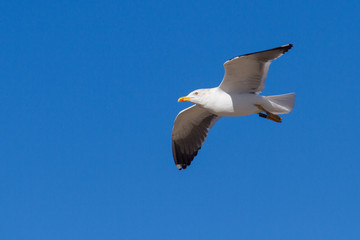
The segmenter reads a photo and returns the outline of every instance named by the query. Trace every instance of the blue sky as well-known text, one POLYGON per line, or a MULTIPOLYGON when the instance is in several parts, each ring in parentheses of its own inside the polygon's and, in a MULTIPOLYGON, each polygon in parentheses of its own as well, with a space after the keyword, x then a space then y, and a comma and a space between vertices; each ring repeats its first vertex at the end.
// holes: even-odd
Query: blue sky
POLYGON ((360 1, 132 1, 0 1, 0 73, 0 239, 7 239, 280 239, 360 239, 360 232, 359 121, 359 73, 360 1), (195 89, 218 86, 223 76, 223 63, 233 56, 294 43, 293 49, 272 63, 263 95, 297 92, 295 111, 283 117, 283 123, 279 124, 254 116, 221 119, 211 131, 202 149, 190 167, 184 171, 178 171, 173 162, 171 150, 171 131, 176 114, 190 104, 177 102, 178 97, 183 96, 195 89))

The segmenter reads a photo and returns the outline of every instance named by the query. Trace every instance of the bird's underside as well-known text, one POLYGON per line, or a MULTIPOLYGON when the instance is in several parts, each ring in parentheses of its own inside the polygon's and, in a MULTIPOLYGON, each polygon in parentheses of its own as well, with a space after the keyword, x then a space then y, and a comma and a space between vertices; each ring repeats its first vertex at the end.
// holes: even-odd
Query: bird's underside
MULTIPOLYGON (((187 168, 197 154, 206 139, 209 130, 222 115, 218 116, 216 111, 212 111, 211 103, 215 99, 220 101, 215 101, 214 105, 219 109, 219 103, 226 105, 223 109, 231 109, 223 99, 221 93, 207 89, 201 89, 192 92, 188 96, 180 98, 179 101, 189 101, 196 104, 178 113, 175 120, 172 135, 172 147, 173 157, 176 165, 179 170, 187 168)), ((277 48, 236 57, 224 63, 225 73, 224 78, 218 88, 218 90, 231 96, 241 93, 251 93, 256 95, 264 89, 264 84, 271 61, 281 56, 293 46, 289 44, 277 48)), ((295 96, 294 92, 289 94, 270 96, 259 96, 259 98, 246 97, 246 103, 245 105, 246 109, 254 109, 253 112, 247 113, 240 111, 238 116, 256 113, 261 117, 280 123, 283 119, 277 114, 282 114, 289 113, 294 106, 295 96), (256 99, 261 99, 265 100, 258 103, 256 99)), ((243 104, 243 99, 237 102, 243 104)), ((233 102, 235 98, 231 98, 233 102)))

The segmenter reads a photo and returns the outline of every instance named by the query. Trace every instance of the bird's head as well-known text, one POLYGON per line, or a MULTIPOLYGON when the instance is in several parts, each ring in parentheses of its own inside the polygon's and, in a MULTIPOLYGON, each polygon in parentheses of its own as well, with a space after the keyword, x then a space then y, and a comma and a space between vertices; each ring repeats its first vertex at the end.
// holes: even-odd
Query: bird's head
POLYGON ((182 102, 187 101, 191 102, 195 104, 202 105, 204 103, 204 99, 206 96, 208 92, 208 89, 199 89, 192 92, 186 96, 184 97, 180 97, 178 100, 178 102, 182 102))

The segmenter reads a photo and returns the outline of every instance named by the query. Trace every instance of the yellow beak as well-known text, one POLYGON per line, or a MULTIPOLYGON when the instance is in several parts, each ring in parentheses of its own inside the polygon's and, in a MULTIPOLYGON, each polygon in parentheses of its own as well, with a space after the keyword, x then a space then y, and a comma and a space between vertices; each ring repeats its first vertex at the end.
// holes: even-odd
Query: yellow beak
POLYGON ((192 98, 188 97, 180 97, 178 100, 178 102, 181 102, 188 101, 192 98))

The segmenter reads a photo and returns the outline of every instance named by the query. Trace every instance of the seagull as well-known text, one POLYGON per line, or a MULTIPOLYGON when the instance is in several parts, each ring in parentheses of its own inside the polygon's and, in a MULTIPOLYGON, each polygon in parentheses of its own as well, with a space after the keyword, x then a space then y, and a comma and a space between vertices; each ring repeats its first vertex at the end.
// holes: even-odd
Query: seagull
POLYGON ((260 96, 259 94, 265 88, 264 84, 269 68, 271 61, 276 59, 293 47, 292 43, 279 47, 267 50, 238 56, 224 62, 225 74, 221 83, 218 87, 205 89, 200 89, 193 91, 186 96, 178 98, 178 102, 188 101, 195 104, 190 107, 183 110, 177 115, 172 132, 172 148, 173 156, 176 166, 179 170, 187 168, 197 154, 204 142, 208 134, 209 129, 222 117, 241 116, 253 114, 257 114, 261 117, 280 123, 283 119, 277 114, 286 114, 291 112, 294 106, 295 100, 295 93, 271 96, 260 96))

